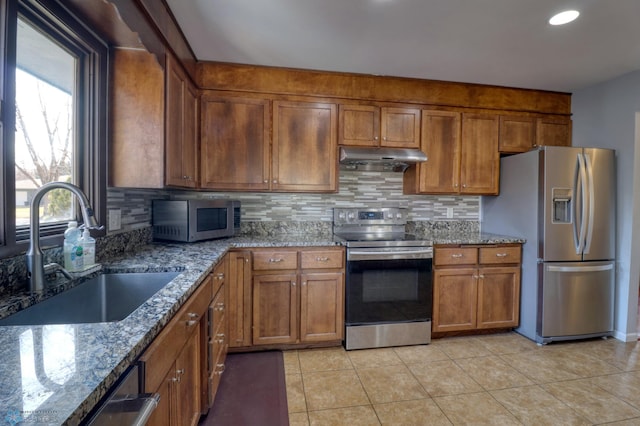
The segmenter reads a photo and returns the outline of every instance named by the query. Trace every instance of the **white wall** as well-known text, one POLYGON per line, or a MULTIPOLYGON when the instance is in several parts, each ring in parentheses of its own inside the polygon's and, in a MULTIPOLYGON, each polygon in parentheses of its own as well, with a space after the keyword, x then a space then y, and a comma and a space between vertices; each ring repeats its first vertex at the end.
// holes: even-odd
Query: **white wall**
POLYGON ((637 339, 636 325, 639 281, 640 277, 640 71, 636 71, 600 84, 576 91, 572 97, 573 127, 573 145, 616 149, 617 155, 617 276, 615 330, 615 337, 621 340, 630 341, 637 339))

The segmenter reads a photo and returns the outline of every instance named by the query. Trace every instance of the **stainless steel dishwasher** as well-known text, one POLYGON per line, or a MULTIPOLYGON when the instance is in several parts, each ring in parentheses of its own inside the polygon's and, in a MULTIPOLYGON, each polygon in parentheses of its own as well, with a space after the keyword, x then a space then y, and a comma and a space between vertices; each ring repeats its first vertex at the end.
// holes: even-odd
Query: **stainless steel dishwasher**
POLYGON ((159 399, 159 394, 139 393, 143 388, 140 373, 140 369, 137 364, 131 367, 122 380, 102 404, 91 418, 87 424, 93 426, 140 426, 145 425, 148 419, 157 406, 159 399))

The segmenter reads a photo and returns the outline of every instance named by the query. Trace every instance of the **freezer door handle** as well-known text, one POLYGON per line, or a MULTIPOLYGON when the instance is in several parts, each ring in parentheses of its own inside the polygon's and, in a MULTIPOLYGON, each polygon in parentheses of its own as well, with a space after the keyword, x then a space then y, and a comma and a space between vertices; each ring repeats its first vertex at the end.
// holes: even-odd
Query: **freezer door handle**
POLYGON ((592 266, 594 265, 584 266, 562 266, 548 265, 546 269, 550 272, 591 272, 613 270, 613 264, 607 264, 605 265, 600 265, 592 266))

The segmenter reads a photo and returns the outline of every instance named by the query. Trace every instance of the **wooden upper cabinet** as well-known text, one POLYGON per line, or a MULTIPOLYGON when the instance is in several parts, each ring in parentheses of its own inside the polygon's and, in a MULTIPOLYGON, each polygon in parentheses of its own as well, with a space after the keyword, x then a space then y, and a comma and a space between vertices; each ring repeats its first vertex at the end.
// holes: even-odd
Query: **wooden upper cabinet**
POLYGON ((556 146, 571 146, 572 122, 569 118, 540 118, 537 120, 536 133, 536 144, 539 146, 547 145, 556 146))
POLYGON ((273 101, 273 136, 271 190, 293 192, 297 191, 306 192, 337 192, 337 109, 335 104, 302 102, 273 101))
POLYGON ((374 105, 339 105, 339 144, 353 146, 393 147, 400 148, 420 148, 420 108, 392 107, 382 107, 374 105))
POLYGON ((460 194, 499 194, 499 173, 500 161, 498 148, 499 130, 499 119, 497 115, 479 114, 466 114, 462 114, 460 185, 460 194))
POLYGON ((202 99, 201 142, 201 188, 221 190, 269 190, 270 166, 271 162, 270 149, 270 101, 265 99, 214 96, 205 94, 202 99))
POLYGON ((427 156, 427 161, 412 167, 405 173, 404 182, 404 193, 429 193, 433 194, 448 193, 457 193, 460 171, 460 157, 461 151, 460 136, 461 116, 460 112, 423 110, 421 121, 421 149, 427 156))
POLYGON ((514 116, 500 116, 499 153, 517 153, 526 152, 534 148, 536 144, 536 121, 535 117, 514 116))
POLYGON ((498 150, 499 120, 497 115, 469 114, 452 111, 441 111, 423 110, 422 115, 422 143, 421 148, 429 158, 426 163, 411 167, 405 172, 404 193, 443 194, 497 194, 499 189, 499 154, 498 150))
POLYGON ((194 188, 198 185, 197 174, 197 146, 199 124, 198 103, 198 89, 193 85, 181 66, 168 52, 166 56, 165 121, 165 144, 166 148, 165 165, 165 177, 167 186, 194 188))
POLYGON ((375 106, 367 105, 339 105, 339 145, 364 146, 379 146, 380 116, 380 108, 375 106))
POLYGON ((165 82, 163 70, 154 55, 143 50, 114 49, 111 57, 112 63, 110 99, 111 137, 109 145, 109 186, 118 187, 150 188, 159 189, 164 187, 165 180, 164 159, 165 155, 164 136, 164 128, 165 82))

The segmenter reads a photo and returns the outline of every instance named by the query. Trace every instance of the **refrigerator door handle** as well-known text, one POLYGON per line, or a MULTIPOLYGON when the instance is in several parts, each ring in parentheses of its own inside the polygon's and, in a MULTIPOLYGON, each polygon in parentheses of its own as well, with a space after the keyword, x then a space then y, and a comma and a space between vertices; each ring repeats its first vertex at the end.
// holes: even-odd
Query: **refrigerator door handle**
POLYGON ((577 154, 576 168, 574 182, 574 198, 577 202, 579 199, 579 206, 575 202, 574 220, 573 225, 574 245, 576 250, 576 254, 582 254, 584 247, 587 228, 587 205, 585 201, 585 193, 587 186, 587 176, 584 161, 582 154, 577 154), (580 229, 578 233, 578 221, 580 229))
POLYGON ((578 272, 592 272, 612 270, 614 265, 610 263, 605 265, 588 266, 557 266, 551 265, 547 266, 547 270, 551 272, 571 272, 569 273, 578 272))
MULTIPOLYGON (((580 180, 576 175, 576 188, 580 195, 580 205, 575 209, 580 211, 580 233, 578 236, 576 247, 576 254, 581 254, 584 249, 584 245, 587 232, 587 203, 585 199, 586 198, 587 184, 587 171, 582 154, 578 154, 577 174, 579 174, 580 180)), ((576 226, 578 226, 577 221, 574 225, 574 243, 575 241, 576 226)))
POLYGON ((584 244, 583 253, 588 254, 590 250, 593 235, 594 217, 595 204, 594 203, 595 198, 594 191, 594 180, 591 159, 587 153, 583 154, 585 167, 586 167, 586 173, 588 181, 587 185, 588 193, 587 198, 588 210, 586 224, 587 222, 587 228, 586 239, 584 244))

